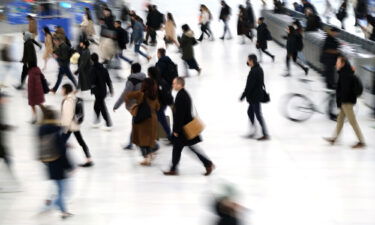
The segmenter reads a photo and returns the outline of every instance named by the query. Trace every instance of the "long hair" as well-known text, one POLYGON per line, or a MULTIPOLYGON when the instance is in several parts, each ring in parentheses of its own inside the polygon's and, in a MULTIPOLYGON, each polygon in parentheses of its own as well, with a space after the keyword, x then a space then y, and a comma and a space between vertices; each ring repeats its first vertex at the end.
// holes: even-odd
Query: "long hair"
POLYGON ((49 28, 46 26, 45 27, 44 25, 43 30, 46 36, 49 34, 50 35, 52 35, 49 28))
POLYGON ((173 25, 176 26, 176 24, 174 18, 172 14, 168 12, 167 15, 167 19, 173 22, 173 25))
POLYGON ((156 82, 158 82, 160 77, 159 69, 157 67, 153 66, 152 66, 148 68, 148 76, 156 82))
POLYGON ((150 99, 153 100, 155 100, 157 97, 157 88, 156 83, 153 79, 149 78, 146 78, 142 83, 142 89, 141 87, 142 92, 146 95, 144 96, 150 99))
POLYGON ((207 12, 209 15, 209 19, 212 20, 213 16, 212 18, 212 13, 211 12, 206 5, 202 4, 201 7, 202 10, 207 12))
POLYGON ((85 10, 85 14, 88 20, 91 21, 92 21, 92 18, 90 9, 86 7, 85 10))

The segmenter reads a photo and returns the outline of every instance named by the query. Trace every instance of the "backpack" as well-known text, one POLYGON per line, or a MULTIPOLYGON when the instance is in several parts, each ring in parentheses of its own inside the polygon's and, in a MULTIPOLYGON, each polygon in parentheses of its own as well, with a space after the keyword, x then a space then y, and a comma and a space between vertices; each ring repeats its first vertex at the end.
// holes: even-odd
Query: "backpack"
POLYGON ((178 78, 178 68, 177 64, 176 64, 171 61, 171 62, 168 63, 167 66, 166 74, 163 74, 165 81, 171 86, 173 82, 173 81, 177 76, 178 78))
POLYGON ((39 145, 38 160, 39 160, 45 163, 51 162, 57 160, 60 156, 57 143, 58 139, 58 133, 54 133, 50 134, 44 135, 40 137, 39 145))
POLYGON ((160 78, 158 82, 158 94, 159 100, 162 105, 172 105, 173 103, 173 98, 170 86, 167 83, 164 79, 160 78))
POLYGON ((360 79, 355 75, 354 76, 354 81, 353 79, 354 85, 354 93, 356 96, 357 97, 361 96, 363 92, 363 85, 360 79))
POLYGON ((84 120, 84 102, 82 98, 77 97, 76 99, 75 110, 73 119, 77 124, 81 124, 84 120))

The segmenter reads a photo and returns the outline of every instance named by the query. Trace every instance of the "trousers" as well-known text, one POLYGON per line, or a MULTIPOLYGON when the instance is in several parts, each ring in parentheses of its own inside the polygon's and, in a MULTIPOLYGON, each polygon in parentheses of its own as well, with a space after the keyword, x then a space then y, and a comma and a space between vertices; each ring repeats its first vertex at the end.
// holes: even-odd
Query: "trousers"
POLYGON ((100 118, 100 113, 103 117, 103 118, 106 122, 106 126, 108 127, 112 126, 112 124, 111 119, 107 110, 106 104, 105 102, 105 98, 97 96, 95 96, 94 109, 97 119, 98 121, 100 118))
POLYGON ((69 138, 72 133, 73 133, 78 143, 79 143, 83 150, 86 157, 86 158, 90 158, 91 157, 88 146, 86 144, 82 136, 80 131, 68 131, 65 135, 64 133, 65 142, 68 141, 69 138))
POLYGON ((364 140, 363 135, 356 119, 353 109, 353 104, 342 104, 340 110, 340 112, 337 119, 337 124, 335 134, 335 140, 339 136, 342 130, 344 122, 345 122, 345 118, 348 118, 348 120, 354 131, 359 141, 359 142, 364 143, 364 140))
MULTIPOLYGON (((171 171, 176 171, 177 169, 177 167, 181 158, 181 154, 184 147, 184 145, 174 143, 176 144, 173 145, 172 162, 171 171)), ((187 146, 198 158, 203 164, 206 167, 208 167, 212 165, 212 161, 210 160, 197 149, 196 148, 196 147, 191 146, 187 146)))
POLYGON ((262 129, 263 136, 268 136, 267 128, 266 127, 263 117, 261 109, 261 103, 250 103, 249 107, 247 112, 252 125, 255 126, 255 116, 258 121, 262 129))
POLYGON ((61 66, 60 64, 59 68, 57 81, 56 81, 55 85, 52 90, 55 92, 56 92, 60 85, 62 81, 64 74, 69 78, 76 88, 77 88, 77 82, 72 73, 70 69, 69 65, 67 65, 61 66))

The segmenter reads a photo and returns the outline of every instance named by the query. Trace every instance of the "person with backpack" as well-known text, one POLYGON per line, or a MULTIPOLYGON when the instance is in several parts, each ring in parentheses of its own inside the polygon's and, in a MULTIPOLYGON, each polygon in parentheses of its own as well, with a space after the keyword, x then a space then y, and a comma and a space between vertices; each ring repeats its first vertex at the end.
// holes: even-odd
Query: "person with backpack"
POLYGON ((170 124, 169 126, 165 112, 167 106, 171 106, 173 104, 173 100, 172 91, 170 87, 166 81, 160 76, 159 71, 157 67, 149 67, 148 70, 148 76, 155 81, 158 91, 158 100, 160 104, 160 107, 157 113, 158 120, 164 130, 168 140, 172 143, 170 124))
POLYGON ((232 37, 230 29, 228 24, 230 19, 231 11, 231 9, 227 3, 223 0, 221 2, 221 9, 219 17, 219 20, 223 21, 224 25, 224 31, 222 37, 219 38, 223 40, 225 39, 225 35, 228 33, 229 36, 228 39, 232 39, 232 37))
POLYGON ((143 80, 141 88, 139 91, 134 91, 130 92, 125 95, 125 100, 127 104, 134 102, 135 104, 131 111, 131 112, 134 117, 132 125, 132 143, 139 147, 144 158, 140 165, 145 166, 150 166, 154 153, 156 144, 157 134, 157 111, 159 110, 160 106, 158 99, 157 86, 154 80, 150 78, 147 78, 143 80))
POLYGON ((332 138, 325 138, 331 145, 335 144, 340 134, 344 124, 346 118, 347 118, 355 133, 359 141, 351 147, 354 149, 361 149, 366 146, 363 135, 356 119, 353 107, 356 103, 358 97, 362 94, 363 88, 362 84, 358 77, 354 74, 354 70, 347 58, 341 55, 337 59, 336 68, 338 71, 339 76, 336 91, 336 98, 337 106, 341 109, 337 119, 337 123, 335 133, 332 138))
POLYGON ((205 33, 212 42, 214 39, 213 34, 210 28, 210 23, 212 19, 212 15, 210 11, 207 7, 206 5, 202 4, 200 7, 200 11, 199 22, 201 30, 202 33, 198 39, 198 41, 202 41, 204 39, 204 35, 205 33))
POLYGON ((182 36, 178 38, 180 44, 180 48, 182 52, 182 58, 185 62, 186 76, 190 76, 189 75, 188 69, 193 69, 197 71, 199 76, 201 73, 201 69, 198 64, 195 58, 194 53, 194 47, 197 43, 197 41, 194 36, 194 33, 186 23, 182 27, 183 34, 182 36))
POLYGON ((124 29, 123 29, 121 25, 121 21, 116 21, 115 24, 116 35, 118 51, 117 57, 122 59, 127 62, 131 65, 134 62, 123 55, 123 52, 126 48, 126 46, 129 42, 129 36, 128 32, 124 29))
MULTIPOLYGON (((143 80, 147 78, 145 74, 141 72, 142 66, 138 63, 133 63, 131 67, 131 73, 128 78, 126 82, 125 87, 122 93, 119 97, 114 106, 113 109, 114 113, 125 101, 125 97, 127 93, 134 91, 138 91, 141 89, 143 80)), ((131 134, 130 135, 130 143, 123 148, 128 150, 132 149, 131 134)), ((130 110, 132 105, 135 103, 131 101, 129 101, 126 105, 126 110, 130 110)))
POLYGON ((90 73, 92 79, 91 86, 91 93, 95 95, 94 110, 96 115, 96 119, 94 127, 98 127, 100 120, 100 115, 102 115, 106 123, 106 127, 102 129, 110 131, 112 126, 112 122, 106 106, 105 99, 108 93, 107 88, 108 87, 110 93, 113 97, 113 89, 112 82, 107 69, 99 62, 99 57, 95 52, 91 56, 91 60, 93 63, 90 73))
POLYGON ((70 69, 70 58, 72 54, 72 50, 71 49, 64 41, 59 38, 54 38, 53 41, 56 47, 56 48, 53 54, 55 59, 57 60, 59 67, 59 69, 57 79, 55 84, 51 91, 54 95, 55 94, 61 83, 64 75, 66 75, 71 81, 74 85, 76 88, 77 86, 77 82, 72 73, 70 69))
POLYGON ((169 58, 171 57, 166 56, 166 50, 163 48, 159 48, 157 52, 158 61, 155 66, 158 68, 161 78, 165 80, 171 89, 172 87, 173 80, 177 77, 178 77, 178 70, 177 65, 169 58))
POLYGON ((288 34, 285 38, 287 39, 286 48, 287 51, 286 60, 287 74, 284 76, 291 76, 290 73, 290 59, 293 59, 293 62, 301 68, 302 68, 305 73, 305 75, 307 75, 309 70, 303 63, 298 60, 297 56, 299 51, 301 51, 303 47, 303 40, 301 35, 297 33, 297 32, 294 27, 295 26, 290 25, 287 30, 288 34))
POLYGON ((82 148, 84 153, 86 157, 86 162, 83 164, 78 165, 84 167, 90 167, 94 165, 92 161, 89 149, 84 140, 81 133, 80 125, 83 121, 83 99, 77 98, 73 91, 73 88, 71 84, 64 84, 62 87, 62 91, 64 98, 61 105, 61 125, 63 129, 64 133, 63 135, 66 140, 64 141, 68 141, 69 137, 73 133, 77 141, 82 148))
POLYGON ((267 50, 268 47, 267 42, 272 39, 270 32, 267 27, 266 23, 264 21, 264 17, 260 17, 258 20, 258 27, 256 28, 257 32, 257 38, 256 47, 259 51, 260 61, 262 61, 262 52, 263 52, 272 58, 272 62, 273 60, 274 62, 275 56, 273 55, 269 52, 267 50))
POLYGON ((57 119, 57 113, 48 107, 43 110, 43 120, 42 124, 39 129, 38 133, 39 141, 39 160, 46 166, 49 177, 49 179, 53 180, 56 186, 57 190, 57 194, 56 199, 46 206, 44 211, 48 211, 51 207, 57 206, 61 212, 61 218, 64 219, 71 217, 72 215, 67 209, 65 201, 67 190, 67 179, 69 175, 73 169, 73 166, 66 154, 67 151, 65 139, 62 135, 62 130, 57 119))

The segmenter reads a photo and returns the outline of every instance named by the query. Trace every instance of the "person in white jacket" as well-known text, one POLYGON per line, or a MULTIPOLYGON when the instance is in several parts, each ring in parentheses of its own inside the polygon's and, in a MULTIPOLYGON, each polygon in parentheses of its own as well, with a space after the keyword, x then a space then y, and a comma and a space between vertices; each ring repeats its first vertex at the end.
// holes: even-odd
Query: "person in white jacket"
POLYGON ((78 165, 84 167, 89 167, 93 166, 93 164, 89 150, 89 149, 82 137, 80 130, 80 124, 77 123, 74 118, 75 112, 75 108, 77 99, 73 91, 73 88, 71 84, 65 84, 62 86, 63 90, 63 94, 64 98, 62 103, 61 116, 61 125, 63 128, 65 133, 64 136, 67 142, 72 132, 76 138, 76 139, 82 148, 86 157, 86 162, 83 164, 78 165))

